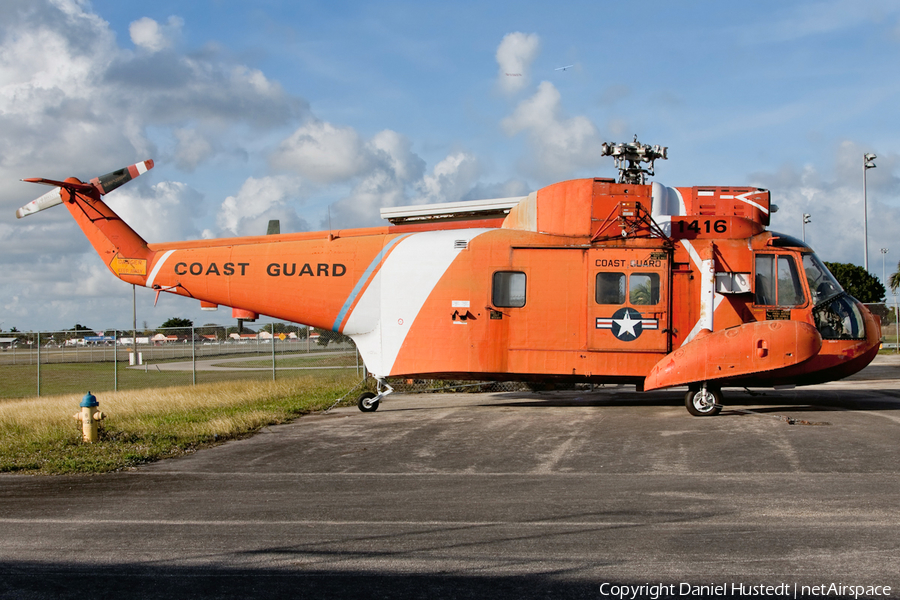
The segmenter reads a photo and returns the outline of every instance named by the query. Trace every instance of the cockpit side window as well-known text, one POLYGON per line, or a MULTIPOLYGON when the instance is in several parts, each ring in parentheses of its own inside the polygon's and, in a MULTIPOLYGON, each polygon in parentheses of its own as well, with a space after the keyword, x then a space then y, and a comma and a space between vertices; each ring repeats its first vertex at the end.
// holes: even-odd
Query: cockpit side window
POLYGON ((829 271, 816 255, 811 253, 803 254, 803 267, 812 297, 812 301, 814 305, 818 305, 840 294, 844 290, 829 271))
POLYGON ((781 306, 798 306, 805 303, 804 293, 793 257, 787 256, 779 256, 777 260, 778 264, 778 304, 781 306))
POLYGON ((766 254, 757 254, 756 259, 755 288, 754 287, 755 304, 766 306, 776 306, 791 307, 805 304, 805 296, 796 264, 792 256, 788 255, 766 254))

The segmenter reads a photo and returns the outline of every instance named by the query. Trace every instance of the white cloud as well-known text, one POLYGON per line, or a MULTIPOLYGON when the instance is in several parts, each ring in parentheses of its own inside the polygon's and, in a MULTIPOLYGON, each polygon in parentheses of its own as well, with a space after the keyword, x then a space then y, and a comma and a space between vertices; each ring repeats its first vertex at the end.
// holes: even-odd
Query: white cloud
POLYGON ((177 140, 175 156, 175 160, 181 170, 188 171, 192 171, 196 169, 198 165, 214 154, 214 146, 199 132, 195 129, 180 128, 172 131, 177 140))
POLYGON ((232 236, 247 235, 262 235, 266 233, 268 220, 277 219, 281 222, 281 232, 285 233, 309 230, 308 224, 297 213, 295 207, 301 183, 298 177, 287 176, 273 176, 275 177, 248 178, 236 195, 227 197, 223 202, 217 215, 217 223, 223 234, 232 236))
POLYGON ((405 143, 394 146, 390 159, 366 174, 347 197, 332 205, 332 221, 336 226, 351 227, 381 224, 380 208, 413 204, 429 204, 462 200, 471 191, 480 169, 474 155, 462 152, 453 153, 438 163, 430 173, 424 174, 421 167, 423 161, 409 151, 405 143))
MULTIPOLYGON (((752 176, 753 184, 771 190, 773 202, 780 208, 772 217, 770 229, 801 238, 802 229, 802 214, 811 214, 811 223, 806 226, 806 239, 824 261, 847 262, 862 266, 864 262, 864 220, 862 178, 862 154, 868 150, 853 142, 844 141, 836 149, 834 164, 828 169, 822 172, 811 164, 798 168, 788 164, 776 173, 757 173, 752 176)), ((870 272, 880 277, 881 271, 880 248, 896 246, 891 250, 900 254, 896 242, 896 232, 900 230, 900 207, 890 201, 900 196, 900 182, 892 173, 898 157, 892 155, 879 158, 879 168, 868 171, 868 239, 870 272), (885 169, 875 175, 883 165, 885 169)), ((889 275, 893 270, 889 262, 887 266, 889 275)))
MULTIPOLYGON (((417 203, 434 203, 460 200, 471 191, 480 170, 474 155, 463 152, 453 152, 438 163, 431 172, 426 174, 424 161, 412 151, 410 140, 395 131, 384 130, 365 140, 352 127, 338 127, 328 122, 310 121, 299 128, 280 144, 270 158, 270 164, 275 168, 300 175, 304 181, 333 186, 352 185, 350 193, 331 205, 321 223, 322 228, 344 228, 376 225, 383 222, 380 216, 380 208, 417 203)), ((229 203, 220 226, 236 232, 233 206, 229 203)))
POLYGON ((496 60, 498 64, 498 85, 503 92, 510 93, 519 92, 529 84, 529 70, 533 61, 537 57, 540 46, 540 40, 538 34, 527 34, 519 32, 506 34, 498 47, 496 53, 496 60))
POLYGON ((183 183, 168 181, 164 181, 153 185, 140 184, 136 182, 116 190, 106 197, 105 201, 124 221, 132 226, 139 235, 149 242, 164 242, 198 238, 200 233, 196 226, 197 218, 205 214, 206 208, 200 193, 183 183))
POLYGON ((579 169, 589 167, 595 168, 600 162, 602 140, 597 129, 589 119, 583 116, 567 117, 563 114, 560 93, 554 85, 546 81, 541 83, 533 96, 521 102, 510 116, 502 120, 501 126, 508 135, 513 136, 521 132, 527 133, 531 156, 526 159, 528 170, 551 177, 570 176, 579 169))
MULTIPOLYGON (((403 136, 388 129, 375 135, 370 141, 360 143, 359 154, 366 156, 365 169, 356 173, 355 184, 350 194, 330 207, 330 222, 335 227, 356 227, 381 224, 380 208, 408 204, 408 189, 421 178, 424 168, 424 162, 411 149, 411 143, 403 136)), ((323 221, 322 226, 327 227, 329 221, 323 221)))
POLYGON ((377 224, 380 220, 379 211, 380 207, 401 205, 408 202, 407 190, 421 180, 424 170, 424 161, 412 152, 409 140, 397 132, 385 129, 366 141, 352 127, 338 127, 328 122, 310 121, 299 128, 280 144, 270 158, 270 164, 276 169, 298 174, 305 180, 318 184, 335 186, 352 185, 352 193, 330 206, 330 215, 322 219, 321 227, 352 227, 377 224))
POLYGON ((746 27, 739 28, 739 34, 748 42, 758 44, 782 43, 793 40, 815 36, 838 35, 841 31, 857 27, 861 24, 867 24, 880 21, 884 15, 883 8, 891 10, 890 3, 879 2, 862 4, 840 0, 827 0, 811 3, 785 3, 769 14, 767 18, 767 26, 764 31, 749 32, 746 27))
POLYGON ((400 181, 413 181, 421 177, 424 170, 425 162, 412 151, 410 140, 399 133, 389 130, 385 130, 376 134, 367 144, 367 148, 373 155, 376 162, 380 164, 380 168, 392 171, 400 181))
MULTIPOLYGON (((205 125, 206 142, 231 148, 256 141, 252 129, 280 127, 305 113, 305 101, 287 95, 278 83, 268 80, 260 71, 232 63, 213 52, 190 56, 167 50, 152 54, 121 49, 107 23, 89 11, 86 3, 63 0, 7 0, 0 30, 0 125, 5 133, 0 142, 0 175, 3 180, 16 180, 21 165, 47 173, 49 169, 94 175, 95 171, 157 154, 148 132, 205 125), (241 125, 250 126, 250 130, 240 130, 241 125)), ((172 16, 164 27, 150 20, 137 20, 132 32, 146 49, 168 47, 181 26, 181 19, 172 16)), ((195 137, 193 146, 179 149, 178 164, 190 170, 206 157, 195 137)))
POLYGON ((183 20, 176 16, 170 16, 166 25, 161 25, 156 21, 148 17, 143 17, 131 23, 129 27, 129 31, 132 42, 137 46, 150 52, 157 52, 172 47, 184 24, 183 20))
POLYGON ((326 122, 310 121, 297 129, 294 133, 281 143, 269 161, 274 168, 297 173, 309 180, 318 183, 332 183, 354 177, 370 168, 372 164, 372 158, 356 131, 349 127, 340 128, 326 122))
MULTIPOLYGON (((156 158, 158 169, 107 197, 109 204, 147 240, 160 242, 201 236, 198 222, 208 210, 199 193, 182 183, 167 180, 152 186, 167 166, 193 171, 218 153, 239 156, 250 153, 243 148, 259 144, 259 139, 299 120, 308 110, 304 100, 287 94, 279 83, 266 77, 261 71, 236 62, 214 46, 189 54, 179 51, 177 42, 184 22, 173 16, 164 23, 139 18, 129 29, 137 50, 120 47, 108 23, 91 11, 90 3, 79 0, 5 0, 0 7, 0 127, 0 242, 0 260, 5 278, 0 284, 0 297, 17 299, 7 310, 37 322, 36 311, 43 315, 42 327, 66 317, 58 293, 71 295, 74 286, 80 296, 125 286, 109 275, 63 207, 18 221, 12 217, 14 210, 47 190, 18 182, 25 177, 62 178, 73 175, 85 180, 143 159, 156 158), (161 155, 155 144, 173 142, 170 155, 161 155)), ((84 314, 93 309, 104 315, 103 302, 84 301, 76 308, 84 314)))
POLYGON ((469 153, 458 152, 448 156, 437 164, 431 173, 425 175, 418 187, 420 196, 415 202, 425 204, 429 203, 452 202, 461 200, 469 193, 476 182, 480 171, 477 159, 469 153))
POLYGON ((99 256, 92 252, 83 254, 76 253, 47 256, 36 255, 29 261, 3 265, 4 282, 0 283, 0 309, 5 328, 15 326, 23 330, 32 329, 34 323, 45 329, 56 327, 72 327, 76 321, 84 324, 88 314, 93 314, 99 324, 101 315, 110 315, 110 297, 119 294, 123 297, 128 286, 111 275, 99 256))

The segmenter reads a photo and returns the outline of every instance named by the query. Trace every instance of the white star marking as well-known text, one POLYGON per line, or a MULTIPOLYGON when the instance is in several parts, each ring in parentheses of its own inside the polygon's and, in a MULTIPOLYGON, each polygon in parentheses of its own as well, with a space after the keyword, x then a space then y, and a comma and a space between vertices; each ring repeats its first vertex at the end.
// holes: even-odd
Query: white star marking
POLYGON ((626 312, 624 319, 614 319, 614 322, 620 326, 619 335, 620 338, 625 332, 631 333, 632 337, 637 337, 635 331, 635 326, 641 321, 636 321, 631 319, 630 313, 626 312))

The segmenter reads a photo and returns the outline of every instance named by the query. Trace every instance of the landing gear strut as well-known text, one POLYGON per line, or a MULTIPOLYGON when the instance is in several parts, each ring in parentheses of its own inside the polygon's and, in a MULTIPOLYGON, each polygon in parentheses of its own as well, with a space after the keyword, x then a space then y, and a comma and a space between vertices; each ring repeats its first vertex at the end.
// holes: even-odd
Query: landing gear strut
POLYGON ((710 387, 704 382, 700 388, 691 388, 685 396, 685 404, 689 413, 694 416, 713 416, 720 413, 722 406, 722 393, 718 388, 710 387))
POLYGON ((360 411, 365 412, 373 412, 377 410, 380 404, 381 399, 393 392, 393 388, 383 379, 377 378, 377 394, 369 391, 362 393, 358 398, 357 404, 360 411))

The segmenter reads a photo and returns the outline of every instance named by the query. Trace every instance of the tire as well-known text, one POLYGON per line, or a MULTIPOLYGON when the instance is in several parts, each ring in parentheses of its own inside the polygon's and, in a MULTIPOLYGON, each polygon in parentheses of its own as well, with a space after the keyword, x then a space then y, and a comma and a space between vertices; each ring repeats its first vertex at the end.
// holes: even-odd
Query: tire
POLYGON ((380 403, 380 400, 373 400, 377 396, 372 392, 364 392, 359 397, 357 403, 359 410, 363 412, 373 412, 377 410, 380 403))
POLYGON ((693 416, 701 417, 706 416, 715 416, 721 411, 722 405, 722 394, 720 390, 713 388, 707 388, 705 392, 701 389, 691 389, 685 396, 685 405, 689 413, 693 416))

